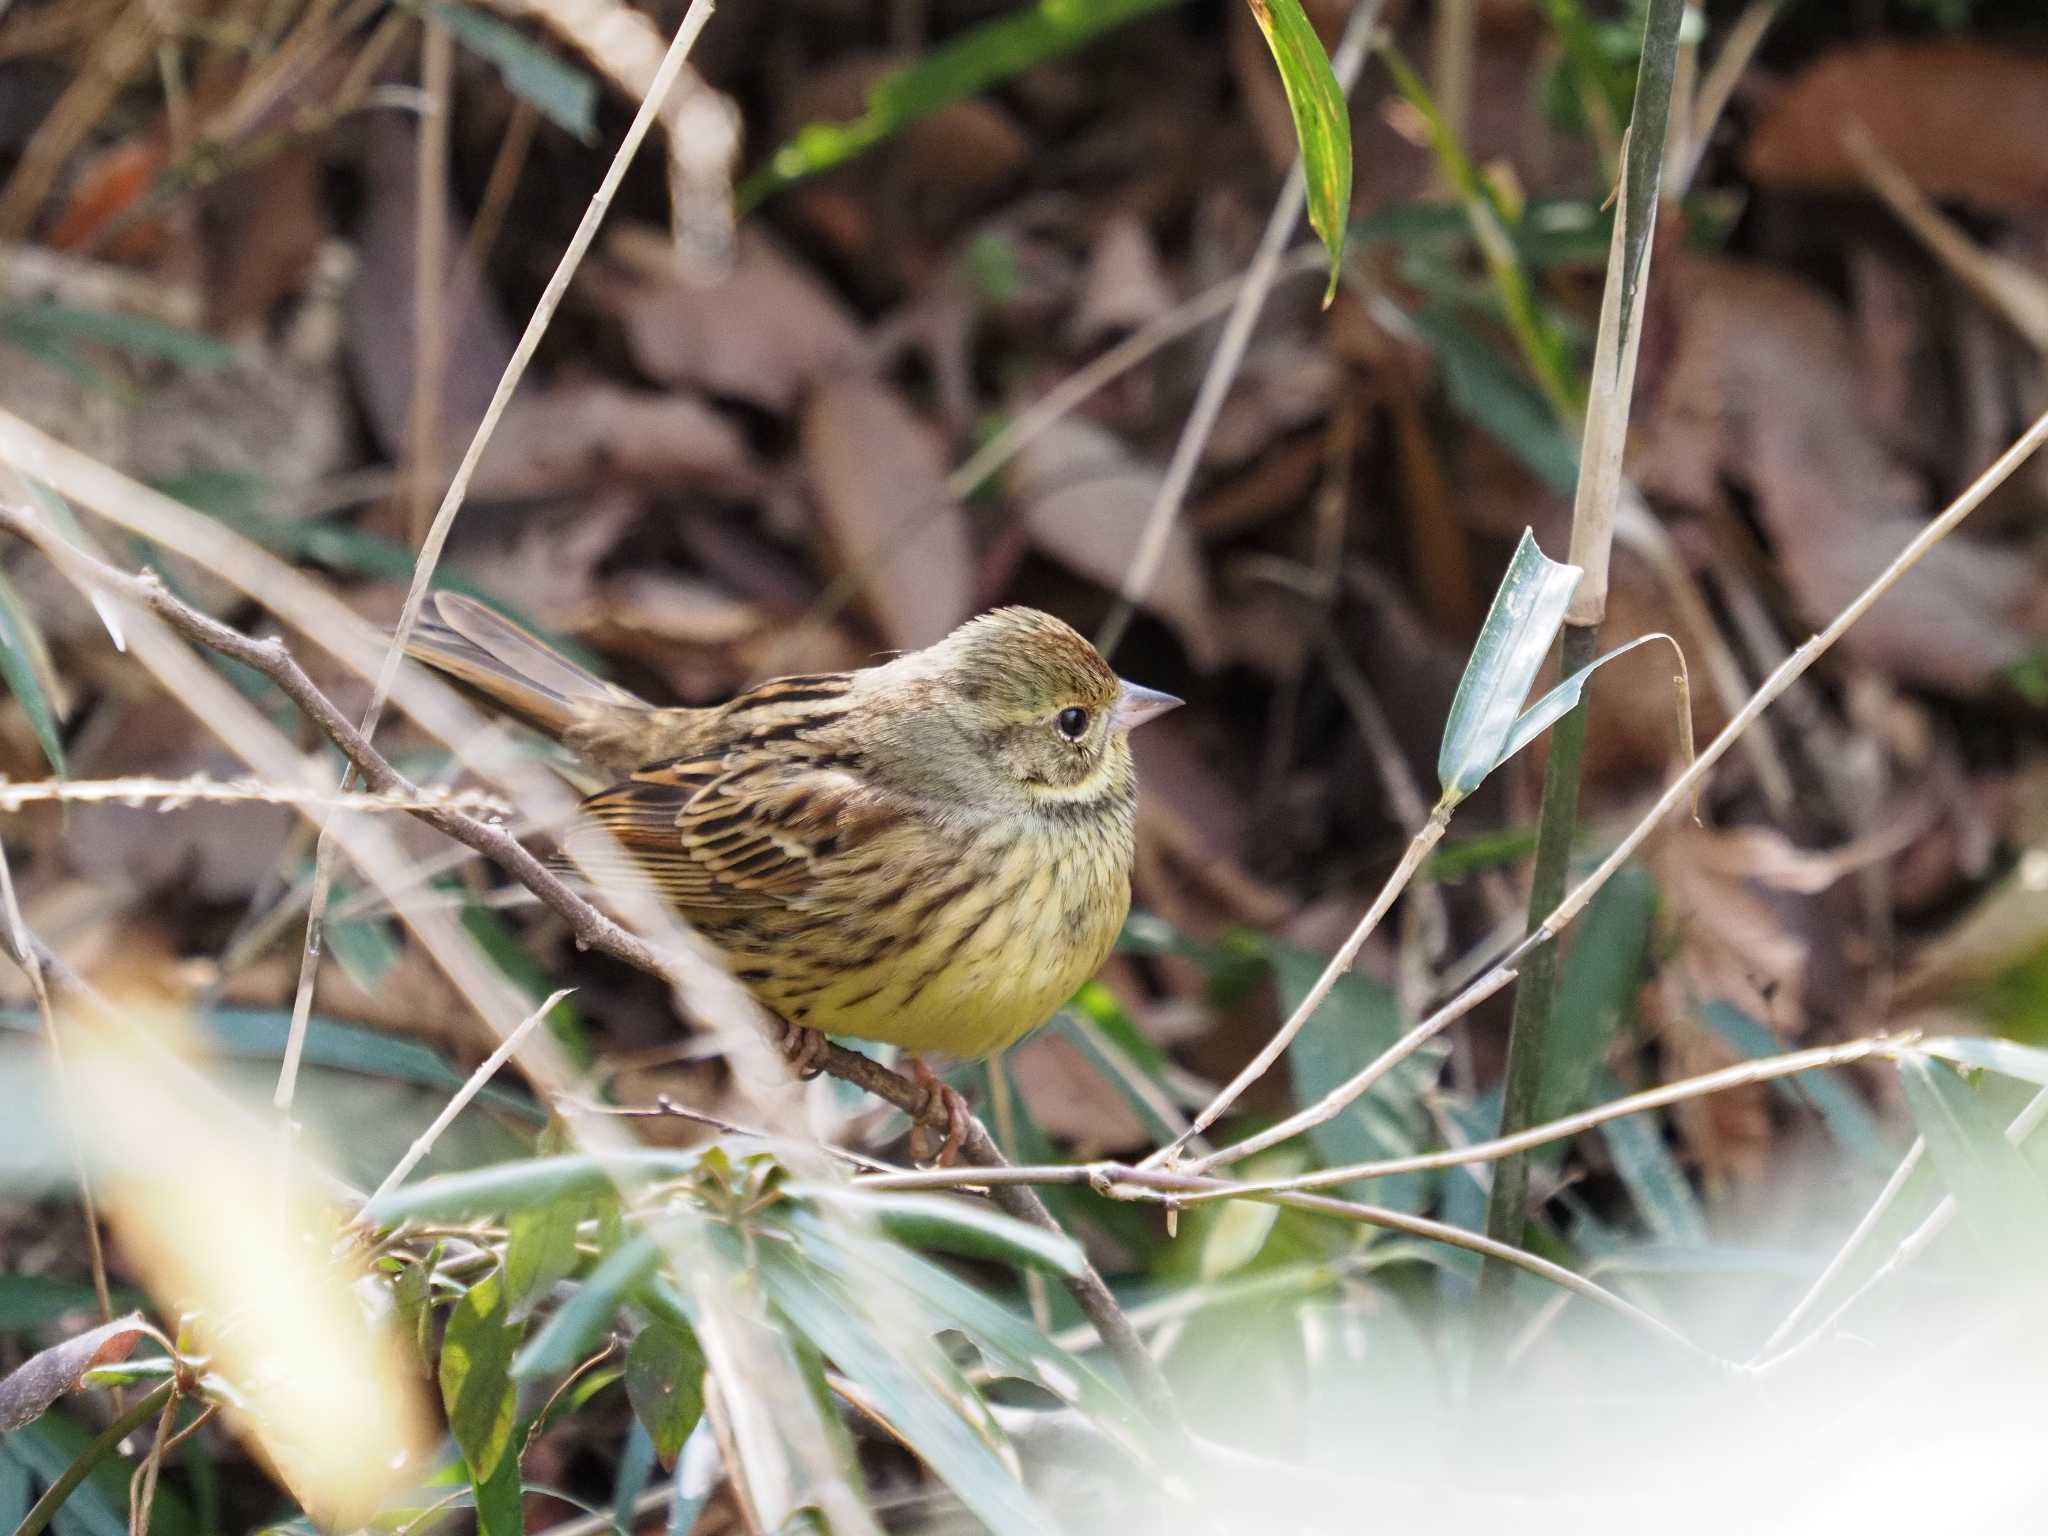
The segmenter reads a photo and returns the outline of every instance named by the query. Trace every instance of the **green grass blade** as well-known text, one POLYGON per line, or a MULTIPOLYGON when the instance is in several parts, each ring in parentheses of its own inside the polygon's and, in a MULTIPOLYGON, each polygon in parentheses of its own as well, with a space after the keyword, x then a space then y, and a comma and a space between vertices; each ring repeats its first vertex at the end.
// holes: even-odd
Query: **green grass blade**
POLYGON ((67 773, 46 650, 38 627, 10 581, 0 572, 0 679, 20 702, 41 751, 57 777, 64 778, 67 773))
POLYGON ((735 199, 742 215, 787 186, 833 169, 946 106, 1012 78, 1035 65, 1073 51, 1101 34, 1180 0, 1037 0, 1036 4, 974 28, 883 79, 870 90, 864 114, 845 122, 808 124, 772 153, 765 165, 742 184, 735 199))
POLYGON ((1349 215, 1353 170, 1348 104, 1322 45, 1299 0, 1247 0, 1275 61, 1292 113, 1301 154, 1310 223, 1329 252, 1330 274, 1324 300, 1326 307, 1336 292, 1349 215))

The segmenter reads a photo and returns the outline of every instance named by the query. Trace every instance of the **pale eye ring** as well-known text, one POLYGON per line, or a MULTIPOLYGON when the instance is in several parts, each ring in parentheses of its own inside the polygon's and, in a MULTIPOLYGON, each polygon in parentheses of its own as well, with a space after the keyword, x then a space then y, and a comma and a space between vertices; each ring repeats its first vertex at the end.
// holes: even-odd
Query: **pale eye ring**
POLYGON ((1078 742, 1087 732, 1090 721, 1089 711, 1079 706, 1071 706, 1062 710, 1056 718, 1056 728, 1062 736, 1071 741, 1078 742))

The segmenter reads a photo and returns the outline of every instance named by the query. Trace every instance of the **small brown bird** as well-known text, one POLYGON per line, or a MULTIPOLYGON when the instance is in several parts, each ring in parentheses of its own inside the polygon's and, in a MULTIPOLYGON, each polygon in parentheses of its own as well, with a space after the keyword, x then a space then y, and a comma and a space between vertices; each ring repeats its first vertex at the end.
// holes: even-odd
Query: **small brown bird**
MULTIPOLYGON (((734 975, 785 1024, 791 1060, 808 1066, 827 1032, 971 1058, 1001 1050, 1047 1020, 1102 964, 1128 912, 1136 788, 1127 732, 1181 701, 1120 680, 1081 634, 1042 612, 1014 606, 978 616, 932 646, 862 671, 776 678, 711 708, 656 708, 586 671, 474 600, 439 592, 410 647, 413 656, 447 672, 622 780, 583 804, 676 909, 721 951, 734 975)), ((934 1086, 928 1116, 956 1147, 965 1112, 919 1061, 918 1078, 934 1086)))

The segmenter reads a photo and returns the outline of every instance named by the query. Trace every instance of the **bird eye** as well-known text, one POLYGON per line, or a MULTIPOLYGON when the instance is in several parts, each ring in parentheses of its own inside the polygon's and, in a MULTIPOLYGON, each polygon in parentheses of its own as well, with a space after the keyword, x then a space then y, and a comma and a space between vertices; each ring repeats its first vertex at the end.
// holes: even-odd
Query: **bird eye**
POLYGON ((1088 710, 1076 706, 1063 709, 1056 718, 1056 726, 1060 733, 1070 741, 1079 741, 1085 734, 1088 728, 1090 719, 1088 710))

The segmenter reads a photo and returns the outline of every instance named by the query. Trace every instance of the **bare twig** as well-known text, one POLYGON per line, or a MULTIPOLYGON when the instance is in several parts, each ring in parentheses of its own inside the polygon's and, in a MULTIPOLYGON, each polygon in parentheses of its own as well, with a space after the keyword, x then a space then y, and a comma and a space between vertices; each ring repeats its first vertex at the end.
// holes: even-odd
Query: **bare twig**
POLYGON ((0 813, 15 813, 35 803, 113 803, 136 806, 155 801, 167 813, 194 803, 261 803, 360 813, 417 811, 432 803, 480 815, 506 815, 512 810, 505 798, 482 790, 422 790, 417 796, 358 791, 348 793, 248 779, 227 781, 197 776, 176 780, 140 777, 99 780, 46 780, 0 784, 0 813))
POLYGON ((411 1145, 371 1195, 367 1204, 374 1204, 403 1182, 426 1156, 443 1133, 523 1043, 526 1037, 575 989, 562 988, 555 991, 499 1043, 498 1047, 476 1068, 411 1145))

